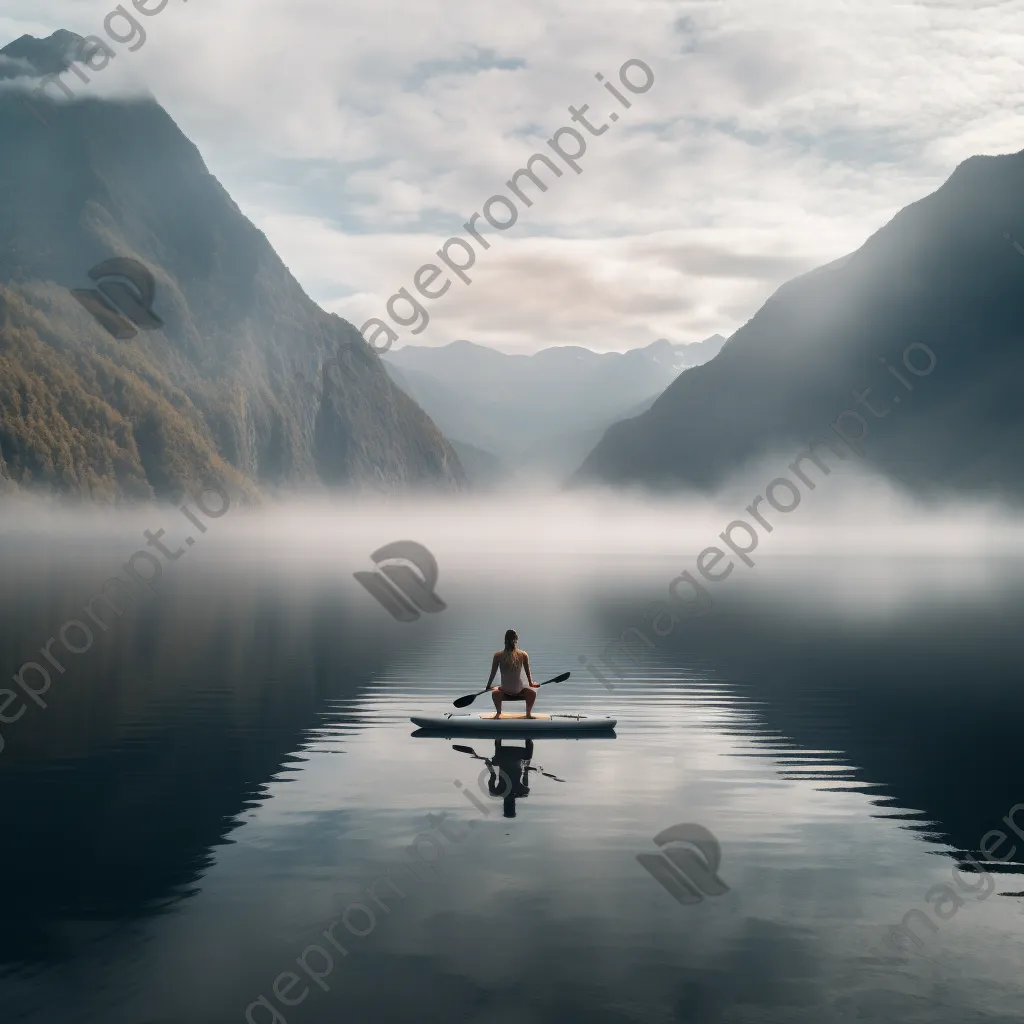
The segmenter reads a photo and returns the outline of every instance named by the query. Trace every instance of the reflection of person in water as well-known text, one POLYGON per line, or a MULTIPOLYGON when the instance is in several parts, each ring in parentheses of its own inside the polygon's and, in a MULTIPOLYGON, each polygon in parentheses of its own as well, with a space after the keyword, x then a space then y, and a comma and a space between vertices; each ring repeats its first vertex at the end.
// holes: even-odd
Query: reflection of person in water
POLYGON ((529 782, 530 761, 533 755, 533 740, 527 739, 525 747, 503 747, 501 739, 495 741, 495 750, 493 758, 487 760, 489 772, 488 791, 491 796, 503 798, 503 813, 506 818, 516 817, 515 798, 529 796, 529 782))
MULTIPOLYGON (((516 816, 515 801, 517 797, 525 797, 530 794, 529 773, 536 772, 562 784, 564 780, 531 763, 534 751, 533 740, 526 740, 526 747, 514 746, 503 746, 501 740, 496 740, 493 758, 481 757, 472 747, 456 744, 452 745, 455 750, 487 764, 489 796, 503 800, 504 814, 508 819, 516 816)), ((475 798, 469 797, 480 809, 484 808, 475 798)))

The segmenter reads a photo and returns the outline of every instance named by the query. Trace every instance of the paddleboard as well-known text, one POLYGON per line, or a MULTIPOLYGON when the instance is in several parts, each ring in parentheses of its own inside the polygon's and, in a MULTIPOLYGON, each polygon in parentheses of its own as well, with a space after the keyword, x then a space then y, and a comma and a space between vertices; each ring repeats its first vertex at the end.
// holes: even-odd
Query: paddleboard
POLYGON ((464 714, 422 715, 410 717, 411 722, 423 729, 448 733, 481 732, 489 734, 511 733, 520 734, 528 732, 540 734, 610 732, 616 726, 616 719, 605 717, 591 717, 575 714, 536 714, 530 719, 523 713, 504 713, 498 719, 493 711, 479 714, 464 714))

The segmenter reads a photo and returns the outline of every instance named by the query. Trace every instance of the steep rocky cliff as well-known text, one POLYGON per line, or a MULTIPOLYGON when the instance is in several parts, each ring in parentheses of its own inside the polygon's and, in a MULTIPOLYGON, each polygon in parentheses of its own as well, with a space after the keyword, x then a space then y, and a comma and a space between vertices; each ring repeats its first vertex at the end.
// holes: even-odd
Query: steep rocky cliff
POLYGON ((861 448, 865 462, 916 491, 1020 496, 1024 491, 1024 406, 1020 393, 1024 361, 1024 245, 1024 154, 1020 154, 969 158, 938 191, 903 210, 852 254, 784 285, 708 364, 683 373, 645 413, 612 426, 576 474, 577 482, 713 487, 744 464, 769 452, 787 452, 827 433, 842 450, 831 424, 855 439, 867 430, 861 448))
POLYGON ((323 486, 463 486, 464 476, 457 455, 427 415, 389 379, 377 356, 349 323, 320 309, 303 291, 260 231, 249 222, 206 167, 197 150, 154 99, 115 102, 82 96, 74 101, 45 103, 16 85, 65 66, 82 41, 68 32, 42 40, 25 36, 0 51, 0 146, 0 481, 96 498, 174 498, 206 478, 230 481, 247 490, 311 488, 323 486), (152 318, 141 307, 137 285, 116 272, 90 277, 89 272, 114 258, 153 276, 152 318), (323 363, 341 352, 345 371, 323 380, 323 363))

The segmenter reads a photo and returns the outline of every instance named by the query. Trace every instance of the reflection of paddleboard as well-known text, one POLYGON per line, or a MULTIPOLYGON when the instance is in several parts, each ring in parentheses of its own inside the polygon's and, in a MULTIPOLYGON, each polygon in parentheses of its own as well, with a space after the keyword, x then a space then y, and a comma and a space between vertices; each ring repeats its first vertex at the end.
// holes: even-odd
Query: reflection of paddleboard
POLYGON ((537 714, 528 719, 524 713, 504 713, 496 720, 494 711, 477 714, 451 714, 412 716, 411 721, 422 729, 443 732, 447 734, 468 732, 488 734, 510 733, 515 734, 532 733, 541 734, 610 732, 616 726, 616 720, 608 717, 590 717, 572 714, 537 714))

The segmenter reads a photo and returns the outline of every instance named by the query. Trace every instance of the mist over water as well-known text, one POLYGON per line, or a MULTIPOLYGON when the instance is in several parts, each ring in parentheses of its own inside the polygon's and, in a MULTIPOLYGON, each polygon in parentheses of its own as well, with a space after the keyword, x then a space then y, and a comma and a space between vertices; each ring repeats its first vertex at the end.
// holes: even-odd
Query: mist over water
MULTIPOLYGON (((348 498, 230 509, 201 533, 174 507, 109 510, 6 505, 0 541, 5 681, 31 660, 50 670, 42 707, 14 683, 3 726, 0 870, 6 882, 0 945, 0 997, 15 1021, 238 1021, 261 995, 290 1023, 352 1019, 562 1019, 569 1012, 597 1020, 974 1020, 1016 1012, 1023 840, 1001 821, 1024 796, 1018 781, 1024 533, 1016 516, 994 504, 919 502, 868 476, 845 475, 784 516, 725 580, 701 578, 696 561, 757 494, 756 475, 714 498, 529 490, 462 497, 348 498), (411 737, 410 713, 450 711, 452 698, 480 688, 507 627, 517 628, 538 680, 571 670, 570 681, 540 690, 538 710, 614 716, 619 723, 615 739, 534 741, 529 789, 510 818, 477 780, 483 764, 442 739, 411 737), (273 994, 274 980, 390 865, 429 827, 426 814, 441 814, 463 840, 446 844, 442 863, 407 884, 365 938, 346 932, 325 990, 302 974, 309 998, 287 1009, 273 994), (636 862, 658 832, 678 822, 699 822, 721 843, 724 894, 681 907, 636 862), (380 546, 414 540, 436 557, 444 611, 397 623, 354 578, 380 546), (195 542, 106 622, 85 654, 69 653, 58 634, 86 603, 159 529, 168 551, 195 542), (917 907, 936 925, 915 927, 922 943, 878 963, 886 933, 917 907), (1006 831, 1014 853, 979 876, 966 861, 991 829, 1006 831), (947 920, 931 912, 925 894, 945 883, 963 902, 947 920), (578 950, 554 985, 540 966, 569 945, 578 950), (688 570, 709 596, 682 585, 672 605, 668 585, 688 570), (452 782, 459 781, 489 809, 483 815, 452 782)), ((493 742, 469 740, 477 756, 495 757, 493 742)))

